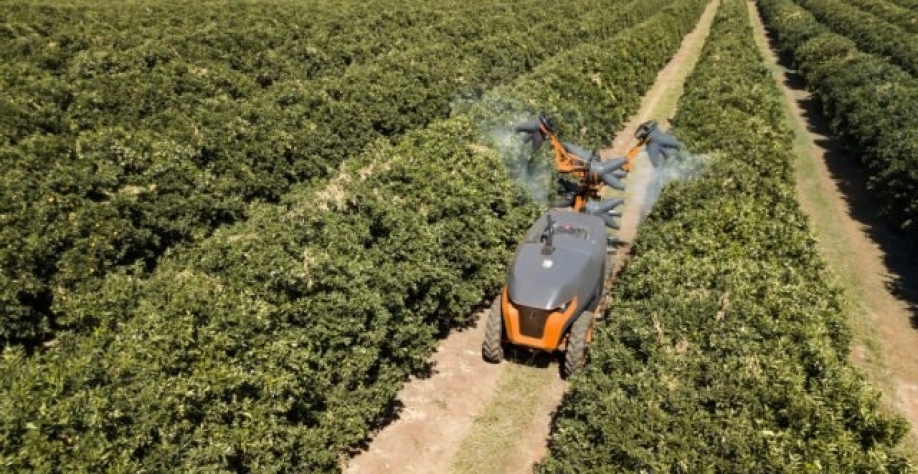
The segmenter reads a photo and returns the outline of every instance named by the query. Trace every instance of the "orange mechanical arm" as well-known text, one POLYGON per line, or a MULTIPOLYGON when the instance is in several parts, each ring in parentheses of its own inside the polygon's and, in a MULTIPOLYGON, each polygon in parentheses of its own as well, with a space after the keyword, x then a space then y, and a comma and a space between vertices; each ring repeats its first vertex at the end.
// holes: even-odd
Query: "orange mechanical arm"
POLYGON ((643 146, 647 143, 647 139, 643 139, 638 142, 638 144, 631 148, 626 156, 627 160, 626 164, 622 166, 622 169, 626 171, 631 171, 633 161, 634 161, 639 154, 643 146))
POLYGON ((602 185, 595 176, 590 176, 590 166, 589 162, 567 151, 554 133, 542 126, 540 128, 544 135, 548 136, 554 150, 556 166, 559 172, 572 174, 578 177, 580 182, 578 191, 575 197, 572 207, 575 212, 580 212, 589 200, 589 199, 598 196, 602 185))
POLYGON ((544 135, 548 135, 555 153, 555 160, 558 171, 562 173, 574 173, 581 177, 585 176, 590 167, 580 158, 568 152, 564 148, 557 136, 542 125, 541 129, 544 135))

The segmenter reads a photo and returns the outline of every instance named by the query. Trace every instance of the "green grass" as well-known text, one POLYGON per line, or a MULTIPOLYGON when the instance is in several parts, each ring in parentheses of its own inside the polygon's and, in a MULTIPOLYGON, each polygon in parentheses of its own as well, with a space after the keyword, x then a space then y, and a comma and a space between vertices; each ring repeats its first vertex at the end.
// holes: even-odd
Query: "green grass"
POLYGON ((451 471, 455 474, 479 474, 487 472, 502 472, 507 455, 515 449, 532 421, 532 408, 544 403, 541 399, 547 386, 557 383, 558 373, 556 364, 545 368, 534 367, 513 362, 506 362, 507 366, 503 373, 491 402, 480 416, 476 418, 469 433, 462 442, 453 461, 451 471))

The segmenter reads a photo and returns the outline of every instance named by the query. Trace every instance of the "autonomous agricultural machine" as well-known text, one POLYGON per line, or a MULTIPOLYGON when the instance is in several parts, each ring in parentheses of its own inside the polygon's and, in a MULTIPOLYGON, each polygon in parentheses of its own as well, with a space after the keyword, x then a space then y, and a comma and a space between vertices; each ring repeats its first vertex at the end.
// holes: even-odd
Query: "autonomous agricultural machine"
POLYGON ((554 162, 558 172, 576 178, 576 182, 565 181, 561 193, 565 199, 535 221, 520 244, 508 269, 506 284, 492 305, 488 318, 482 350, 483 359, 497 364, 504 359, 504 349, 507 344, 547 352, 564 351, 564 361, 560 371, 565 378, 575 372, 584 363, 611 264, 608 255, 618 242, 617 238, 607 235, 606 227, 617 230, 620 212, 615 209, 625 202, 621 197, 603 200, 600 196, 603 186, 624 190, 623 179, 643 146, 656 154, 679 141, 658 130, 655 122, 644 122, 635 134, 638 144, 624 157, 601 160, 597 150, 589 150, 559 140, 557 124, 550 115, 543 113, 536 119, 517 125, 513 131, 526 134, 524 140, 531 142, 534 154, 546 140, 550 142, 554 152, 554 162))

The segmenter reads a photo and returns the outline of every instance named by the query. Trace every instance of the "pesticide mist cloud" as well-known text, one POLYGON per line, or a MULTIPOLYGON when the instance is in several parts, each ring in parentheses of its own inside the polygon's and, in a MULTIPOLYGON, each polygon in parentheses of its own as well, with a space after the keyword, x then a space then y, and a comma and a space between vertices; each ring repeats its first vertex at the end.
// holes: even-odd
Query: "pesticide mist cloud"
POLYGON ((556 175, 553 161, 549 157, 551 146, 544 145, 538 153, 532 153, 531 143, 524 142, 525 134, 513 132, 515 125, 531 120, 539 115, 513 94, 504 94, 492 91, 483 97, 473 98, 456 97, 451 103, 451 115, 468 114, 476 118, 479 128, 480 139, 499 153, 510 178, 521 188, 534 203, 544 206, 549 205, 556 191, 556 175))
MULTIPOLYGON (((489 130, 489 137, 493 146, 500 152, 510 177, 525 190, 532 201, 541 205, 548 205, 554 191, 553 184, 553 164, 545 159, 542 153, 533 154, 531 150, 531 144, 523 141, 523 135, 514 133, 511 127, 496 127, 489 130)), ((526 121, 527 117, 520 117, 518 122, 526 121)))
POLYGON ((673 158, 664 160, 663 166, 653 169, 653 175, 647 185, 640 211, 640 220, 644 219, 650 212, 657 201, 663 188, 671 182, 688 180, 698 176, 705 170, 709 162, 709 156, 704 154, 693 154, 687 151, 683 151, 673 158))

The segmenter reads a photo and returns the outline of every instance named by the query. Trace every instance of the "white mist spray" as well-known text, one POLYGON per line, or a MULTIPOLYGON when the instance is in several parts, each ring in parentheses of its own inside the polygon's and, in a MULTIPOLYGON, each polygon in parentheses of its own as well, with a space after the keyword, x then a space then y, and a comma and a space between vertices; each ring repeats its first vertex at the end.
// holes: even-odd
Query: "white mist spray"
POLYGON ((640 217, 641 221, 649 214, 657 201, 663 188, 671 182, 688 180, 698 176, 705 170, 709 162, 709 156, 702 154, 693 154, 683 150, 676 157, 665 159, 662 166, 652 169, 652 176, 647 184, 640 207, 640 217))
MULTIPOLYGON (((523 134, 514 133, 511 128, 492 128, 489 132, 492 145, 499 150, 510 177, 524 189, 532 201, 541 205, 548 205, 553 195, 554 189, 553 182, 554 178, 553 165, 545 159, 543 153, 532 154, 531 144, 523 141, 523 134)), ((520 118, 517 122, 523 122, 526 118, 520 118)))

